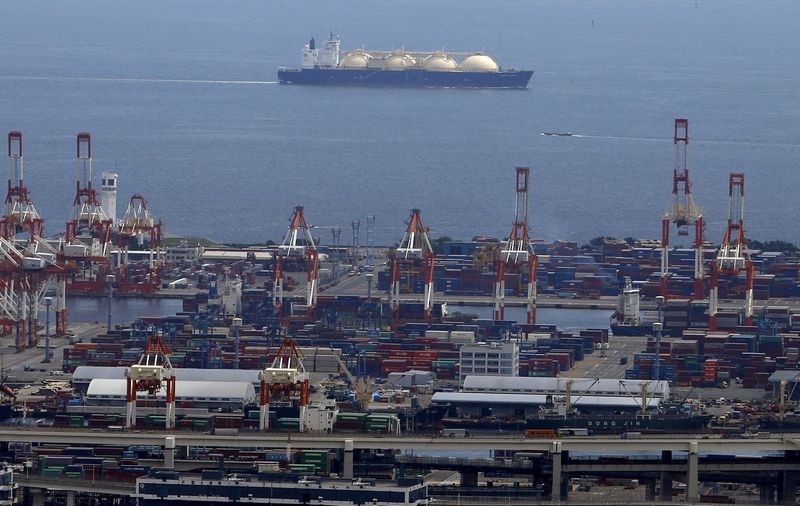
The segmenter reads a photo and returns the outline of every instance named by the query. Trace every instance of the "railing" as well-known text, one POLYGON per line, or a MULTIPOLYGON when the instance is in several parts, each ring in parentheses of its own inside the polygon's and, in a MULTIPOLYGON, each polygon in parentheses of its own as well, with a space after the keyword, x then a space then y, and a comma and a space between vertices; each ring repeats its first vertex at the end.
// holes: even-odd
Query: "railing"
POLYGON ((446 457, 437 457, 401 455, 395 457, 396 463, 414 465, 425 465, 462 468, 469 467, 494 468, 501 469, 533 469, 534 463, 527 460, 520 460, 514 461, 510 459, 474 458, 446 457))

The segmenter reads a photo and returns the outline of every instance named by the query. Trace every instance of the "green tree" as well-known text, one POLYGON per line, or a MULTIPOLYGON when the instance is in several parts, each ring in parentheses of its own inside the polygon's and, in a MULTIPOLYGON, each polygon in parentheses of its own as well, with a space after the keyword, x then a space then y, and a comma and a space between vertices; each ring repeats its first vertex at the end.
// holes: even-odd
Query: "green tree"
POLYGON ((443 245, 446 243, 453 242, 453 239, 450 237, 445 235, 435 239, 431 240, 431 246, 433 249, 434 253, 439 254, 443 253, 443 245))

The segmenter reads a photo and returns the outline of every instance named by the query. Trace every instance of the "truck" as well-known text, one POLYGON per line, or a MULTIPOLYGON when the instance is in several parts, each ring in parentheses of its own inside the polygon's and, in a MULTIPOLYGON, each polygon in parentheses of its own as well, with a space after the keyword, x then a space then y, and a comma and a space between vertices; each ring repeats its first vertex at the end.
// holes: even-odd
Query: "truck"
POLYGON ((441 434, 444 437, 457 438, 455 437, 461 438, 468 437, 469 433, 466 429, 448 428, 444 428, 446 429, 442 429, 441 434))

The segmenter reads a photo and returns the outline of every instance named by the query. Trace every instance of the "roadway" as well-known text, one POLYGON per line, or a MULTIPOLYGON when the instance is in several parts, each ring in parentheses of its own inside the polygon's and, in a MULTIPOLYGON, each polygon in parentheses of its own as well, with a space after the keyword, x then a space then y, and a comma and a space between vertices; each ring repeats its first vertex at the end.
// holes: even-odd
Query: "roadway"
POLYGON ((560 374, 563 377, 602 378, 625 379, 625 370, 633 366, 633 355, 644 352, 647 341, 647 337, 609 336, 609 349, 603 352, 596 350, 591 354, 586 354, 583 361, 576 361, 571 369, 560 374), (627 364, 620 364, 620 358, 627 358, 627 364))
POLYGON ((606 437, 579 437, 556 439, 527 439, 516 437, 471 437, 467 438, 380 436, 347 436, 335 434, 279 434, 241 433, 237 435, 215 435, 187 432, 145 432, 135 431, 121 432, 16 428, 0 430, 0 442, 18 441, 37 443, 57 443, 71 445, 164 445, 166 436, 174 436, 176 446, 235 448, 286 448, 312 449, 316 448, 343 449, 351 444, 353 449, 421 449, 443 451, 463 450, 465 446, 476 451, 506 450, 551 451, 589 452, 600 454, 629 454, 636 451, 660 452, 664 451, 687 452, 694 447, 698 453, 729 454, 747 454, 776 451, 800 451, 800 436, 794 434, 754 439, 720 439, 677 434, 673 436, 644 437, 640 439, 618 439, 606 437))
MULTIPOLYGON (((550 294, 538 294, 537 307, 576 309, 602 309, 615 310, 617 305, 618 296, 602 296, 598 298, 587 299, 579 298, 575 299, 563 298, 550 294)), ((368 281, 365 273, 358 273, 352 276, 341 276, 337 284, 329 284, 323 287, 324 295, 345 295, 366 297, 368 293, 368 281)), ((456 295, 446 295, 438 291, 433 298, 437 302, 446 302, 450 305, 478 305, 491 306, 494 302, 493 296, 487 295, 478 296, 456 295)), ((794 299, 771 299, 763 301, 755 301, 755 305, 784 305, 794 309, 800 309, 800 300, 794 299)), ((527 297, 505 296, 505 305, 511 307, 524 307, 527 303, 527 297)), ((723 299, 719 301, 720 309, 729 309, 742 308, 744 300, 728 299, 723 299)), ((382 290, 377 290, 377 282, 378 272, 375 270, 372 285, 372 296, 388 302, 388 295, 382 290)), ((411 302, 423 302, 423 294, 401 294, 401 300, 411 302)), ((655 301, 642 299, 640 308, 645 311, 653 311, 657 309, 655 301)), ((299 283, 297 289, 289 294, 299 296, 305 294, 305 283, 299 283)))
MULTIPOLYGON (((30 383, 46 378, 55 379, 62 369, 64 348, 70 346, 68 338, 64 337, 50 337, 50 344, 52 358, 50 363, 43 363, 45 338, 43 331, 39 338, 39 347, 28 348, 19 353, 16 350, 14 337, 10 336, 0 338, 0 367, 4 375, 9 375, 8 382, 30 383), (33 369, 29 371, 24 370, 26 365, 33 369)), ((68 329, 84 342, 89 342, 90 338, 106 331, 106 324, 87 323, 70 323, 68 329)), ((51 321, 51 333, 55 328, 54 321, 51 321)))
POLYGON ((14 479, 21 487, 61 492, 70 492, 100 494, 129 496, 136 491, 136 486, 135 482, 119 482, 103 480, 98 477, 98 480, 85 479, 44 477, 37 474, 27 474, 20 472, 14 472, 14 479))

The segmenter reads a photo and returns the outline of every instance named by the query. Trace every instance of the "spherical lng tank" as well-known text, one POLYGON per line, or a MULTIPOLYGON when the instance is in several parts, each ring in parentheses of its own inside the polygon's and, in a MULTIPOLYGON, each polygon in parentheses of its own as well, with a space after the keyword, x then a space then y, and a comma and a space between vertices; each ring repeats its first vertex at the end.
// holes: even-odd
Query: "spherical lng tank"
POLYGON ((495 61, 488 55, 481 53, 475 53, 470 55, 461 62, 459 69, 463 71, 474 72, 495 72, 499 71, 499 67, 495 61))
POLYGON ((384 68, 390 70, 401 70, 406 68, 415 67, 417 63, 415 59, 411 55, 400 52, 394 52, 385 59, 384 68))
POLYGON ((434 71, 454 71, 458 70, 458 64, 449 54, 442 52, 435 52, 424 59, 422 65, 424 69, 434 71))
POLYGON ((346 53, 339 64, 339 68, 358 69, 367 68, 372 58, 372 56, 360 49, 346 53))

